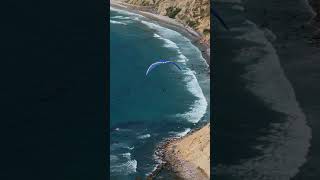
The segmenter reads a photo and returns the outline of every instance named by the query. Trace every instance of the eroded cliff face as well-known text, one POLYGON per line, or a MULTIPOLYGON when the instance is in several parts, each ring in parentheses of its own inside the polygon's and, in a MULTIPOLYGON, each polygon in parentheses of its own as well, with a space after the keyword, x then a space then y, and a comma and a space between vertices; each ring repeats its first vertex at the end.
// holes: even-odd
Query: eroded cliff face
POLYGON ((134 5, 145 6, 151 6, 155 9, 157 13, 161 15, 168 16, 175 19, 179 22, 192 28, 204 36, 204 41, 209 42, 210 38, 210 0, 126 0, 126 2, 134 5))
POLYGON ((154 2, 156 1, 152 0, 126 0, 124 1, 130 4, 142 6, 147 6, 154 5, 154 2))

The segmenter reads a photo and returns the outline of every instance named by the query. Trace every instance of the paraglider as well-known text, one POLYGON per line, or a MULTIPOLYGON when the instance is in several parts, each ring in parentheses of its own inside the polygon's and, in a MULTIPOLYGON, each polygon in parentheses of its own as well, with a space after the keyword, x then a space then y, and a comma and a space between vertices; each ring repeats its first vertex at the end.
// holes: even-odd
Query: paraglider
POLYGON ((146 77, 153 69, 162 64, 172 64, 176 66, 180 71, 181 69, 181 67, 176 63, 172 61, 160 60, 154 63, 149 66, 146 72, 146 77))

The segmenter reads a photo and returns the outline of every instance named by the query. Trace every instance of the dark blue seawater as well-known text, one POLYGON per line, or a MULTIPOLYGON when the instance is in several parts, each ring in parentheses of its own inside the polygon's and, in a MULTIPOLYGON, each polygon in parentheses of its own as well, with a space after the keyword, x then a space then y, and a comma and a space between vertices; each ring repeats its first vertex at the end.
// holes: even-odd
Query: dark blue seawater
POLYGON ((153 170, 160 161, 154 154, 156 148, 159 143, 166 138, 184 135, 193 128, 208 121, 210 115, 209 110, 210 82, 208 70, 208 66, 202 57, 200 51, 188 39, 177 32, 160 26, 153 22, 141 16, 124 11, 111 8, 110 21, 111 28, 110 33, 110 43, 111 47, 110 52, 110 76, 111 100, 110 104, 111 122, 111 142, 110 147, 111 179, 115 180, 118 179, 124 180, 129 179, 133 179, 138 176, 144 177, 153 170), (183 68, 181 72, 175 67, 168 64, 163 65, 155 69, 146 77, 145 74, 148 66, 159 59, 163 59, 175 61, 183 68))

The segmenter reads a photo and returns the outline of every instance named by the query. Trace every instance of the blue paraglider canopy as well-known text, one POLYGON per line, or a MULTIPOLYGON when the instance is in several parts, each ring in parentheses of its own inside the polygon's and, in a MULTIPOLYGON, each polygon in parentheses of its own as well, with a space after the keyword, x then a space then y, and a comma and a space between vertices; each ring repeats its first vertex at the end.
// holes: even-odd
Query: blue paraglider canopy
POLYGON ((160 60, 154 63, 149 66, 146 72, 146 77, 153 69, 162 64, 172 64, 176 66, 180 71, 181 69, 181 68, 177 63, 170 61, 164 60, 160 60))

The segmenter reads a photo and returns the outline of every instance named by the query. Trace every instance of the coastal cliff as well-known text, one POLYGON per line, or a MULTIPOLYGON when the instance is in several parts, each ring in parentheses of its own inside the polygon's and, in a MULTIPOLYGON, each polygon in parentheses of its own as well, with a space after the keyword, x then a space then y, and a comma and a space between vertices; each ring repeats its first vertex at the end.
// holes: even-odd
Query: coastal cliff
POLYGON ((197 179, 202 180, 206 180, 210 179, 210 123, 198 130, 191 133, 184 137, 180 139, 174 140, 169 143, 165 146, 165 153, 164 158, 170 165, 174 172, 178 173, 181 178, 188 180, 192 180, 197 179))
POLYGON ((157 14, 170 17, 183 24, 192 28, 202 35, 203 37, 202 41, 209 44, 210 40, 210 0, 178 0, 174 1, 170 0, 124 0, 124 2, 134 5, 139 6, 144 6, 149 7, 154 9, 157 14))

